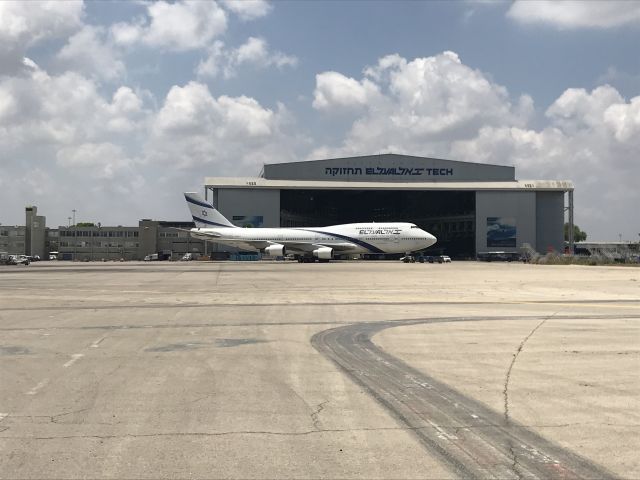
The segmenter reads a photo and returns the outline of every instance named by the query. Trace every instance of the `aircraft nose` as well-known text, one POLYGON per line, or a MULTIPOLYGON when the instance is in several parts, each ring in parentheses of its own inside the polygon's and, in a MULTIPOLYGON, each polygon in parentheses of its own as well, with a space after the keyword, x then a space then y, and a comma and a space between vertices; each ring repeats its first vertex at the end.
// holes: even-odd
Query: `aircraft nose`
POLYGON ((431 234, 427 232, 425 232, 425 239, 428 243, 429 247, 430 246, 436 243, 437 241, 436 237, 431 234))

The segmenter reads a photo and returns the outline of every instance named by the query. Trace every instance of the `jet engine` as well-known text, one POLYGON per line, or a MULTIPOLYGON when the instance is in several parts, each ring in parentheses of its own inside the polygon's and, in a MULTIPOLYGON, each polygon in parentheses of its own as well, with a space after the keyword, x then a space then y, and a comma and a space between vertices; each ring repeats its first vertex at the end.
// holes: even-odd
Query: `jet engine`
POLYGON ((271 256, 285 256, 286 254, 286 249, 284 245, 280 245, 278 244, 276 245, 271 245, 265 248, 264 251, 265 254, 271 256))
POLYGON ((319 259, 323 260, 327 260, 332 258, 333 254, 333 249, 329 247, 320 247, 317 249, 313 250, 312 254, 319 259))

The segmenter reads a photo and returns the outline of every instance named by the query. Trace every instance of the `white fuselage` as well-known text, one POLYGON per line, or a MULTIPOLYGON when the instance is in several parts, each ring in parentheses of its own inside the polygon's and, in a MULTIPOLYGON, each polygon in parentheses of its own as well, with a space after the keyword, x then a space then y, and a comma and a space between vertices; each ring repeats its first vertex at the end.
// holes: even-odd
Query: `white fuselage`
POLYGON ((413 224, 407 223, 354 223, 324 227, 284 228, 233 228, 227 227, 195 228, 191 230, 193 236, 219 243, 233 245, 239 242, 251 242, 251 246, 242 249, 249 250, 262 250, 258 246, 262 241, 265 245, 287 245, 287 250, 292 251, 307 252, 316 247, 331 247, 335 252, 354 253, 404 253, 424 249, 436 243, 437 238, 413 224))

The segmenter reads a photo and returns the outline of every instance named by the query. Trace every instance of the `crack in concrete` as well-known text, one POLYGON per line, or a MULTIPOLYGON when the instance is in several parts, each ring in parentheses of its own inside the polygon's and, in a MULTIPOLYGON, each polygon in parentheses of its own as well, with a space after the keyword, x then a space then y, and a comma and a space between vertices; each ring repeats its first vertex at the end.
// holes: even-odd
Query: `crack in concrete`
MULTIPOLYGON (((506 373, 503 391, 504 405, 504 422, 507 427, 512 425, 509 408, 510 408, 509 399, 509 385, 512 371, 516 362, 526 343, 545 322, 556 315, 559 312, 555 312, 551 315, 541 320, 529 333, 522 341, 519 345, 513 357, 506 373)), ((523 478, 522 473, 520 470, 517 455, 511 439, 509 439, 509 450, 512 461, 511 468, 512 470, 519 480, 523 478)))
MULTIPOLYGON (((85 438, 110 439, 133 438, 170 437, 172 436, 183 437, 193 436, 196 437, 212 437, 221 436, 244 435, 287 436, 306 436, 316 434, 335 433, 370 432, 393 431, 408 431, 437 430, 432 426, 410 427, 384 427, 362 428, 330 429, 318 429, 294 432, 261 430, 247 430, 216 432, 168 432, 133 434, 129 433, 106 435, 88 435, 84 434, 60 436, 39 436, 37 437, 25 435, 7 436, 1 436, 0 439, 37 440, 51 440, 85 438)), ((477 425, 451 426, 439 425, 439 429, 448 428, 456 430, 471 430, 485 428, 500 428, 500 425, 477 425)), ((521 425, 520 428, 541 427, 554 427, 545 425, 521 425)), ((518 465, 516 455, 511 455, 514 461, 514 465, 518 465)), ((522 478, 518 471, 514 471, 519 478, 522 478)), ((0 430, 0 433, 10 428, 6 427, 4 430, 0 430)), ((328 403, 328 401, 321 403, 324 404, 328 403)), ((513 447, 510 448, 513 453, 513 447)), ((575 424, 567 424, 570 426, 575 424)))
POLYGON ((318 431, 320 431, 320 424, 319 415, 324 409, 325 405, 329 403, 329 400, 325 400, 317 405, 316 408, 310 415, 314 428, 318 431))
POLYGON ((366 428, 334 429, 320 429, 294 432, 272 431, 258 431, 250 430, 215 432, 170 432, 139 434, 129 434, 129 433, 113 435, 77 435, 36 437, 28 436, 2 436, 1 439, 43 440, 52 440, 82 438, 114 439, 125 438, 167 437, 168 436, 185 436, 208 437, 238 435, 259 435, 282 436, 305 436, 314 434, 333 433, 395 431, 429 429, 434 428, 429 426, 423 427, 388 427, 366 428))
POLYGON ((526 343, 539 328, 549 319, 556 315, 557 312, 540 321, 528 334, 519 345, 514 355, 506 373, 503 391, 504 403, 504 417, 506 425, 510 425, 511 422, 509 410, 509 404, 508 389, 512 371, 515 364, 526 343))
POLYGON ((514 473, 518 479, 518 480, 522 480, 523 476, 520 470, 516 453, 514 450, 512 443, 509 444, 509 449, 512 460, 511 468, 514 473))

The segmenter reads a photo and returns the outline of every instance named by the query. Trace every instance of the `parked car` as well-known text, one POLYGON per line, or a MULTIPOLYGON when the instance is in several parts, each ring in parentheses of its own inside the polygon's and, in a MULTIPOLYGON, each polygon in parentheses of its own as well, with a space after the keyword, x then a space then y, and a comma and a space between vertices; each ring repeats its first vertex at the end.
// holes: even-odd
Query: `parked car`
POLYGON ((440 263, 451 263, 451 259, 449 256, 445 255, 442 255, 438 257, 439 264, 440 263))
POLYGON ((195 259, 193 254, 191 253, 185 253, 181 259, 183 261, 190 261, 195 259))
POLYGON ((30 258, 25 255, 10 255, 9 258, 8 264, 15 265, 23 264, 24 265, 29 265, 30 263, 30 258))

